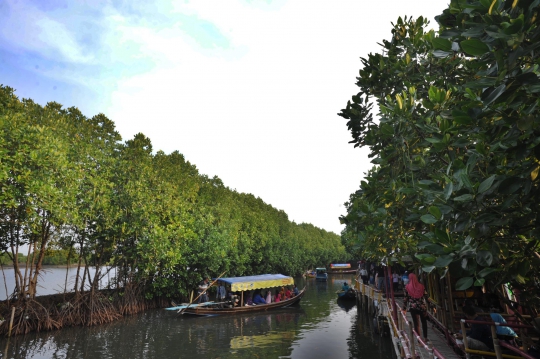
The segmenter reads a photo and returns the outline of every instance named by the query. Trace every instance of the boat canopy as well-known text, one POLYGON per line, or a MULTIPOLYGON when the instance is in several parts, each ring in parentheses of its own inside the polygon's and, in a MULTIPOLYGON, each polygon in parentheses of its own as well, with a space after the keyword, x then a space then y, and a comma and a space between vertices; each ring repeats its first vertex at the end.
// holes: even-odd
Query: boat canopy
POLYGON ((332 264, 329 266, 333 269, 346 269, 351 268, 351 265, 348 263, 344 264, 332 264))
POLYGON ((231 285, 231 291, 246 291, 251 290, 285 286, 294 284, 294 278, 280 274, 263 274, 265 275, 246 276, 242 277, 220 278, 219 281, 231 285))
POLYGON ((316 268, 316 271, 326 271, 326 268, 316 268))

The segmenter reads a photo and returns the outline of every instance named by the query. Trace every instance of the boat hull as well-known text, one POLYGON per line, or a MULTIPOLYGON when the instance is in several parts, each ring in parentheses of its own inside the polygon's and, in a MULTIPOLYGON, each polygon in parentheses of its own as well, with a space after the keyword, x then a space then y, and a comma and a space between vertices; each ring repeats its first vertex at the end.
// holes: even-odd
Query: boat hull
POLYGON ((348 300, 352 301, 356 300, 356 296, 354 292, 350 290, 346 292, 340 291, 336 292, 338 301, 339 300, 348 300))
POLYGON ((219 303, 215 306, 198 307, 192 308, 187 308, 180 313, 185 314, 203 316, 228 315, 255 312, 262 312, 270 310, 288 307, 295 305, 300 301, 305 293, 305 287, 298 295, 290 299, 281 301, 276 303, 264 304, 249 306, 235 307, 231 308, 225 307, 219 307, 219 303))

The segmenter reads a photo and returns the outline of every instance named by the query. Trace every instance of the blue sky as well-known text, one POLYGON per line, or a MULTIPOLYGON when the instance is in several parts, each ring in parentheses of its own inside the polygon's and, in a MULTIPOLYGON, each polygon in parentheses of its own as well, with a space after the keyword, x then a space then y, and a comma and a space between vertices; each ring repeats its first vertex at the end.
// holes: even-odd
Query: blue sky
POLYGON ((291 220, 310 223, 330 231, 340 233, 339 215, 344 214, 343 204, 358 187, 363 174, 371 167, 365 151, 352 148, 344 120, 336 115, 356 91, 354 84, 360 65, 359 58, 380 50, 376 43, 390 36, 391 24, 400 16, 424 16, 431 20, 446 7, 447 2, 441 0, 321 1, 276 0, 120 1, 0 0, 0 83, 15 88, 19 97, 33 99, 42 104, 52 101, 78 108, 89 117, 101 112, 114 121, 124 141, 140 131, 151 139, 154 147, 168 153, 178 149, 205 174, 220 177, 226 185, 241 192, 252 193, 275 207, 288 213, 291 220))

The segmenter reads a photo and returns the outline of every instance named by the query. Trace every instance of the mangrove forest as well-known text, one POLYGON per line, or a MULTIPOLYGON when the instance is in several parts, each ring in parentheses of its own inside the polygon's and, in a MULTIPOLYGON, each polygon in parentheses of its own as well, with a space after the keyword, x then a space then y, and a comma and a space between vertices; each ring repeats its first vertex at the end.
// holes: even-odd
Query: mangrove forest
POLYGON ((373 166, 347 204, 347 213, 340 218, 346 225, 342 238, 359 257, 411 266, 413 260, 417 269, 443 278, 449 273, 454 280, 455 290, 488 289, 497 292, 504 301, 503 287, 511 289, 519 300, 507 305, 536 317, 540 308, 540 98, 540 31, 539 22, 540 0, 453 0, 436 19, 439 30, 431 30, 426 18, 401 17, 392 26, 390 40, 382 40, 380 51, 361 59, 362 66, 357 77, 358 90, 340 114, 346 121, 355 147, 369 147, 373 166))
MULTIPOLYGON (((149 308, 167 306, 170 299, 185 299, 203 278, 217 276, 225 271, 230 276, 269 273, 299 274, 306 269, 348 257, 339 235, 308 224, 291 221, 283 210, 278 210, 252 194, 241 193, 229 188, 217 177, 210 178, 202 173, 179 152, 167 153, 154 150, 150 139, 140 133, 123 142, 112 120, 101 114, 88 118, 75 107, 65 108, 53 101, 42 106, 29 99, 19 99, 10 87, 0 85, 0 256, 3 276, 7 270, 15 272, 15 288, 7 300, 0 303, 0 320, 9 318, 14 307, 13 334, 54 329, 72 325, 90 325, 103 323, 149 308), (55 258, 56 263, 77 268, 76 281, 69 290, 52 298, 37 298, 36 291, 46 258, 55 258), (109 288, 99 288, 100 278, 110 274, 111 267, 116 270, 109 288)), ((8 333, 8 320, 0 325, 0 334, 8 333)))

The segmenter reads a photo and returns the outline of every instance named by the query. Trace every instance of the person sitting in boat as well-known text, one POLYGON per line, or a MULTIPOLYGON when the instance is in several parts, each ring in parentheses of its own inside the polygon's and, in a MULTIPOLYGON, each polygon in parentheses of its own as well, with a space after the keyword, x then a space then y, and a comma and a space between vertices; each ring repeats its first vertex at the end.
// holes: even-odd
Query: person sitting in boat
POLYGON ((296 284, 294 284, 293 288, 293 292, 294 296, 297 296, 299 293, 299 291, 296 284))
POLYGON ((342 291, 347 292, 351 289, 350 288, 347 282, 344 282, 342 287, 342 291))
POLYGON ((271 303, 272 301, 272 297, 271 290, 267 290, 266 296, 265 299, 266 303, 271 303))
POLYGON ((281 301, 282 299, 281 294, 278 289, 277 291, 276 289, 275 300, 276 303, 281 301))
POLYGON ((247 306, 249 306, 254 305, 253 301, 252 296, 250 293, 247 297, 245 304, 247 306))
POLYGON ((231 293, 229 293, 231 302, 231 305, 234 307, 238 307, 240 303, 240 301, 237 294, 231 293))
POLYGON ((266 304, 266 300, 263 298, 262 297, 259 291, 257 291, 253 299, 253 304, 266 304))
POLYGON ((285 299, 289 299, 292 298, 292 294, 288 286, 285 290, 285 299))

